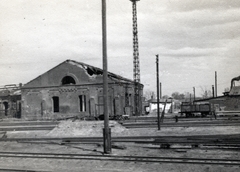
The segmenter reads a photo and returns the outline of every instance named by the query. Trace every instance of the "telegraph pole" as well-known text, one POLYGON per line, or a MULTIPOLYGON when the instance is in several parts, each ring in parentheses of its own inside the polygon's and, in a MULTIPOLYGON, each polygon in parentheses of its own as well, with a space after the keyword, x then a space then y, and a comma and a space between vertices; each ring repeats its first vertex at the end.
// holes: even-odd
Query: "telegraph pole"
POLYGON ((193 102, 195 102, 195 87, 193 87, 193 93, 194 95, 193 102))
POLYGON ((217 97, 217 71, 215 71, 215 97, 217 97))
POLYGON ((162 97, 162 83, 160 81, 160 100, 162 97))
POLYGON ((157 77, 156 75, 157 79, 157 82, 156 80, 157 84, 157 111, 158 121, 157 119, 158 123, 158 130, 160 130, 160 117, 159 102, 159 62, 158 55, 156 55, 156 71, 157 77))
POLYGON ((111 132, 109 127, 109 123, 108 104, 108 74, 107 55, 107 32, 106 27, 107 29, 106 18, 106 0, 102 0, 102 43, 103 61, 103 90, 104 108, 104 126, 103 133, 104 149, 104 153, 109 154, 111 153, 111 132))
POLYGON ((214 85, 212 85, 212 96, 215 97, 214 94, 214 85))

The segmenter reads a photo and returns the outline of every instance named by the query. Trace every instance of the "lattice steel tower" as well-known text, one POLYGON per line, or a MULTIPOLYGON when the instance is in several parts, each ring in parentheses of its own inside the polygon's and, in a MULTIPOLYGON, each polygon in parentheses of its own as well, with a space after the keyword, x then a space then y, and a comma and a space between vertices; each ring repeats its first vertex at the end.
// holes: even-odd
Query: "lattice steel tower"
POLYGON ((138 41, 138 37, 137 20, 137 12, 136 1, 140 1, 138 0, 130 0, 132 3, 132 10, 133 18, 132 16, 133 24, 133 59, 134 57, 133 62, 134 69, 133 67, 133 73, 134 81, 136 82, 140 82, 140 73, 139 58, 138 41))
POLYGON ((138 37, 137 20, 137 9, 136 2, 140 0, 130 0, 132 3, 132 9, 133 31, 133 76, 135 84, 135 90, 134 88, 135 96, 135 115, 139 115, 141 111, 141 102, 139 94, 140 88, 140 71, 139 58, 138 41, 138 37))

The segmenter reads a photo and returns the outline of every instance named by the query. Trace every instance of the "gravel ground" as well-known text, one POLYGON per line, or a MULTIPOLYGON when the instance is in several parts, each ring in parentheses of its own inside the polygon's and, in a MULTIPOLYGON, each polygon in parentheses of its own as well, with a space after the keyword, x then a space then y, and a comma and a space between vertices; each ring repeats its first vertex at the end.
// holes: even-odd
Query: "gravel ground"
MULTIPOLYGON (((0 168, 9 168, 35 170, 41 170, 61 172, 109 172, 154 172, 156 171, 163 172, 235 172, 240 171, 240 167, 236 166, 210 165, 173 164, 161 163, 146 163, 124 162, 95 161, 89 160, 68 160, 46 159, 33 159, 11 158, 0 158, 0 168)), ((160 145, 126 143, 114 143, 114 145, 125 147, 127 149, 112 149, 112 154, 119 155, 157 156, 180 157, 214 158, 225 158, 240 159, 240 151, 235 151, 216 149, 202 149, 196 148, 180 150, 178 149, 160 149, 160 145)), ((89 122, 85 121, 63 121, 51 131, 8 132, 6 137, 57 137, 98 136, 102 136, 103 121, 93 121, 89 122)), ((163 128, 159 131, 155 129, 127 129, 115 122, 109 122, 112 130, 112 136, 118 136, 122 135, 126 136, 149 135, 159 135, 164 136, 175 135, 220 134, 240 134, 240 127, 231 127, 227 126, 213 127, 209 127, 173 128, 163 128)), ((38 152, 53 153, 57 153, 102 154, 103 150, 101 146, 94 144, 62 145, 50 143, 48 144, 35 144, 11 142, 0 142, 0 151, 38 152)))

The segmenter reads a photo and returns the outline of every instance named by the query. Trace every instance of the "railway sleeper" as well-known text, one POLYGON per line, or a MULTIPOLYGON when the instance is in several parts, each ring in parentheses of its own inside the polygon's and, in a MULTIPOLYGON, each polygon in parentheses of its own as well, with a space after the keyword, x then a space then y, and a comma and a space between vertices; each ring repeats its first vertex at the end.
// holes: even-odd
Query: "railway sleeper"
POLYGON ((216 144, 212 143, 206 144, 202 143, 204 144, 196 143, 183 144, 167 143, 163 143, 161 144, 160 145, 160 149, 192 149, 205 148, 207 147, 212 148, 216 148, 221 149, 225 148, 227 149, 234 148, 234 150, 238 150, 240 149, 240 145, 232 144, 220 144, 214 143, 216 144))
POLYGON ((160 144, 160 148, 163 149, 170 149, 171 145, 172 144, 166 143, 162 143, 164 144, 160 144))
POLYGON ((181 144, 167 143, 163 143, 161 144, 160 145, 160 149, 165 149, 178 148, 178 149, 182 148, 186 149, 187 147, 187 149, 198 148, 202 145, 194 143, 192 144, 181 144))

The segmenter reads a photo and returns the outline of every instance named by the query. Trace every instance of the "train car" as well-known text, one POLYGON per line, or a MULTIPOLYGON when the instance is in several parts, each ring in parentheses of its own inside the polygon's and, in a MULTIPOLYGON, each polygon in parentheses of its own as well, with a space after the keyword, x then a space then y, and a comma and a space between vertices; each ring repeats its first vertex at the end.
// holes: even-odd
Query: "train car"
POLYGON ((186 117, 193 117, 197 115, 201 115, 202 117, 206 117, 205 116, 214 114, 214 107, 213 109, 210 103, 198 104, 194 103, 194 104, 187 102, 183 102, 180 107, 181 109, 181 111, 179 113, 182 115, 186 115, 186 117))

